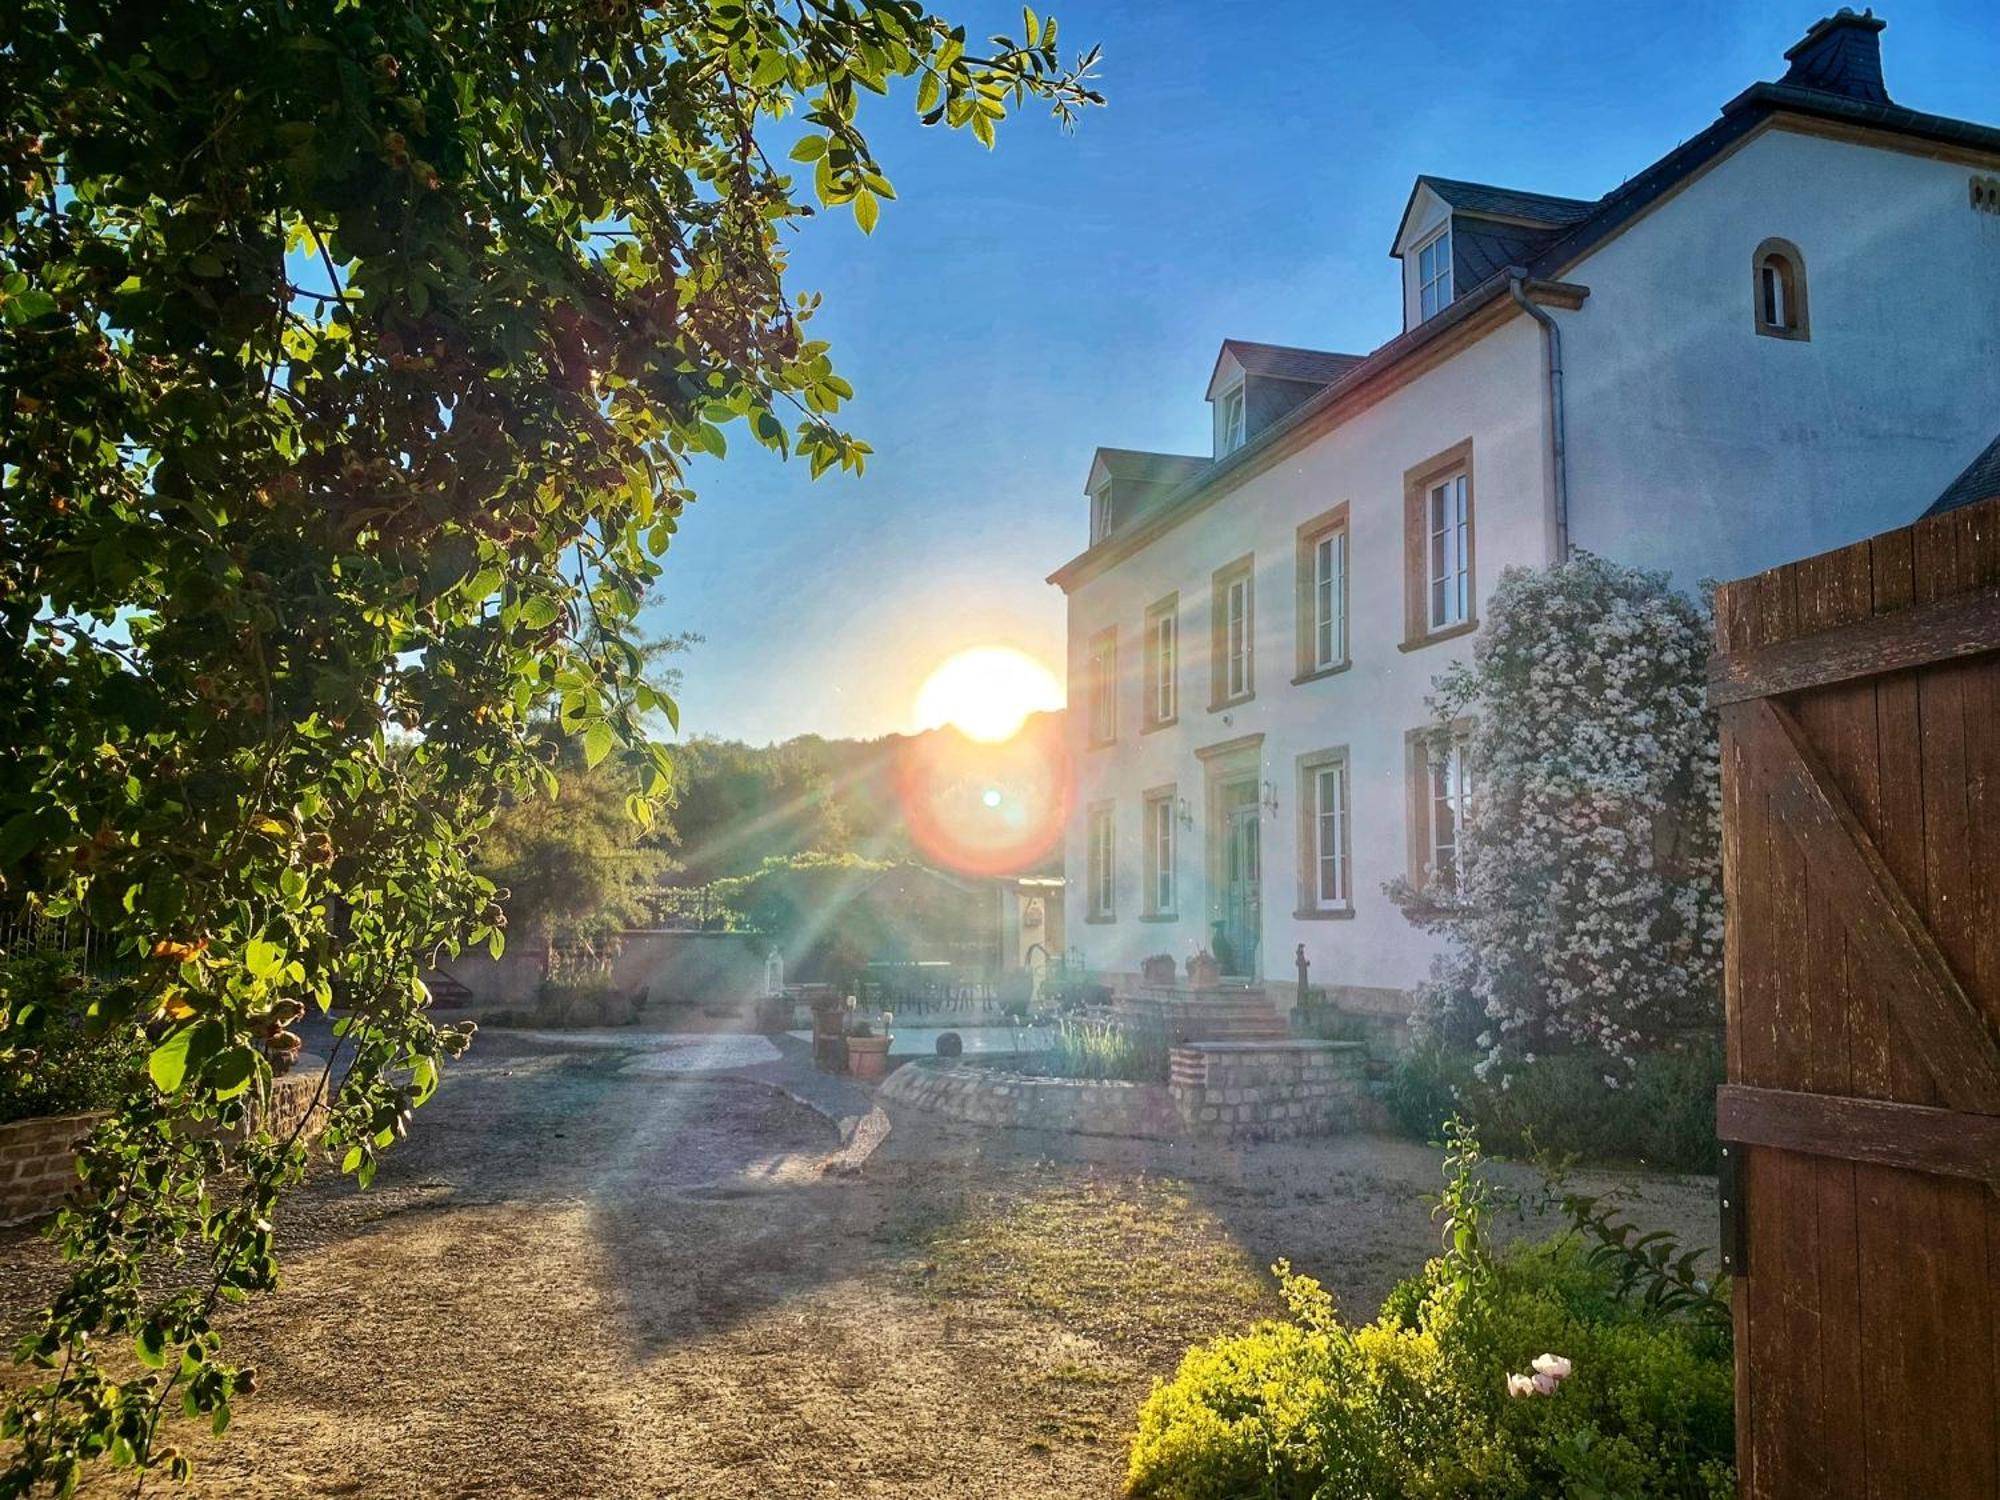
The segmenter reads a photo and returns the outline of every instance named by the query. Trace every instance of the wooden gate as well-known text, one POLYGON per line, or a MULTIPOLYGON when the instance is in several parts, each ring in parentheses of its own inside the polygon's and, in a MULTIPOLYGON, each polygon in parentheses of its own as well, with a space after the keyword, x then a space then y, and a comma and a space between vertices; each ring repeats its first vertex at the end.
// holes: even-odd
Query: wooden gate
POLYGON ((1734 1266, 1739 1464, 1743 1497, 1909 1497, 1914 1500, 2000 1497, 2000 771, 2000 501, 1987 502, 1723 587, 1709 691, 1722 721, 1729 1081, 1717 1101, 1724 1155, 1724 1256, 1734 1266))

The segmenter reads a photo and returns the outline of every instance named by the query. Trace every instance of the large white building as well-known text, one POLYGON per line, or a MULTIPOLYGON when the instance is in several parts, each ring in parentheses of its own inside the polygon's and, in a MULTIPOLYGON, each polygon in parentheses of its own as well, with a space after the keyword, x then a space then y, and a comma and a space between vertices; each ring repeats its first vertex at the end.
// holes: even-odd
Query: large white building
POLYGON ((1398 1013, 1426 972, 1432 945, 1381 892, 1391 877, 1449 870, 1463 772, 1417 738, 1432 677, 1466 650, 1501 569, 1547 563, 1572 547, 1671 572, 1682 586, 1745 574, 1906 523, 2000 432, 2000 129, 1919 113, 1891 102, 1882 84, 1879 19, 1841 10, 1792 48, 1783 80, 1748 87, 1701 133, 1595 202, 1419 176, 1394 234, 1406 331, 1366 357, 1225 340, 1205 396, 1214 409, 1214 453, 1205 459, 1100 448, 1089 471, 1090 545, 1051 577, 1067 594, 1075 800, 1066 838, 1069 937, 1093 969, 1123 979, 1150 954, 1214 950, 1228 974, 1286 979, 1302 943, 1315 981, 1352 1008, 1398 1013))

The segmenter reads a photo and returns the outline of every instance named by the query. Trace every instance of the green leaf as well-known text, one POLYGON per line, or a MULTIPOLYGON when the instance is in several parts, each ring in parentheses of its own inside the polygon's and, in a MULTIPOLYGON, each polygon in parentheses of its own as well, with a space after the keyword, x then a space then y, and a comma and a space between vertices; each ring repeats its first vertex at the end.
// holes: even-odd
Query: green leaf
POLYGON ((148 1074, 155 1085, 162 1093, 172 1095, 180 1089, 187 1073, 190 1045, 196 1027, 191 1023, 180 1027, 166 1037, 150 1054, 147 1065, 148 1074))
POLYGON ((251 1047, 239 1044, 224 1052, 210 1068, 209 1079, 219 1100, 233 1099, 247 1091, 255 1075, 256 1054, 251 1047))
POLYGON ((284 961, 284 950, 277 944, 259 939, 248 943, 245 950, 244 963, 246 969, 254 978, 269 979, 282 968, 284 961))
POLYGON ((613 747, 615 740, 614 732, 608 723, 600 719, 590 724, 583 735, 583 749, 587 768, 594 768, 605 759, 613 747))
POLYGON ((149 1322, 140 1329, 135 1339, 135 1352, 141 1363, 152 1369, 164 1368, 166 1360, 166 1347, 164 1333, 157 1323, 149 1322))
POLYGON ((879 201, 873 192, 864 189, 856 193, 853 202, 853 210, 856 221, 864 234, 871 234, 877 222, 879 213, 879 201))
POLYGON ((811 163, 819 160, 826 155, 828 143, 824 137, 809 134, 796 142, 788 154, 790 159, 802 163, 811 163))

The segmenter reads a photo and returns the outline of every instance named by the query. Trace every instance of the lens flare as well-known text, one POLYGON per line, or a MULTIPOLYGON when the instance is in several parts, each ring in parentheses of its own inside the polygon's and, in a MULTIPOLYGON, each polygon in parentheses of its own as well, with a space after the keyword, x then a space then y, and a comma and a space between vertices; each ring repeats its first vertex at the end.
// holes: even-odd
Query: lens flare
POLYGON ((1031 871, 1050 855, 1060 840, 1071 797, 1070 767, 1058 722, 1045 719, 1001 742, 982 742, 950 732, 919 736, 905 743, 897 768, 898 793, 906 823, 926 863, 966 874, 1004 876, 1031 871))
POLYGON ((1007 647, 980 647, 958 652, 939 666, 923 684, 916 699, 915 716, 919 729, 951 725, 974 740, 997 743, 1015 735, 1031 713, 1063 707, 1064 695, 1061 685, 1047 668, 1026 653, 1007 647))

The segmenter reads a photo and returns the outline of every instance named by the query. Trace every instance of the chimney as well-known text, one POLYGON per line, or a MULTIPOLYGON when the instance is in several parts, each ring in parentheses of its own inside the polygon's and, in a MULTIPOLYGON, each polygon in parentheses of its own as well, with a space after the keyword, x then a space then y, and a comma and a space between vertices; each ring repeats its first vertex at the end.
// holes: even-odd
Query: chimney
POLYGON ((1791 66, 1780 83, 1876 104, 1889 104, 1881 68, 1879 34, 1887 24, 1867 9, 1858 14, 1845 6, 1836 13, 1819 21, 1784 55, 1791 66))

